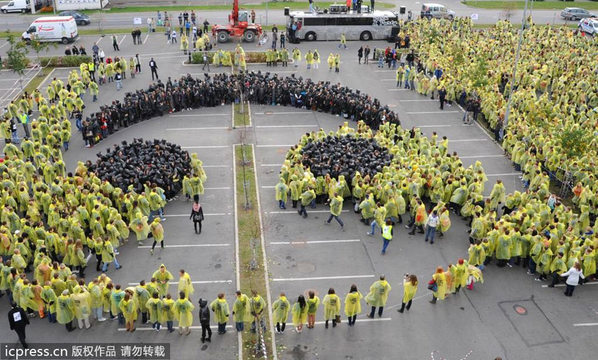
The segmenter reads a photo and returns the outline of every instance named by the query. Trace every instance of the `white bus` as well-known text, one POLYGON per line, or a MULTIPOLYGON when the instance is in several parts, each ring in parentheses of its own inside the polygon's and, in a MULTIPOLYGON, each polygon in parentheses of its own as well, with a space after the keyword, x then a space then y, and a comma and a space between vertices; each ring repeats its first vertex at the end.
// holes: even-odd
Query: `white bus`
POLYGON ((299 41, 304 40, 308 41, 323 40, 340 40, 340 36, 344 33, 347 40, 360 40, 364 41, 375 40, 388 40, 398 33, 399 22, 396 14, 390 11, 380 11, 376 10, 372 12, 360 13, 350 11, 342 13, 292 11, 287 14, 287 28, 290 41, 299 41))

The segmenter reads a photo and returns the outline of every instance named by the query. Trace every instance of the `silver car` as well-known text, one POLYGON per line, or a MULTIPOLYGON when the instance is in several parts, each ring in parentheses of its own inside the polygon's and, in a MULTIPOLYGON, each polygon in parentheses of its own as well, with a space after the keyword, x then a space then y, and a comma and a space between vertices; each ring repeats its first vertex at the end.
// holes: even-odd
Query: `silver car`
POLYGON ((420 14, 422 18, 426 18, 428 19, 435 18, 439 19, 443 18, 446 19, 453 20, 456 16, 455 12, 446 8, 444 5, 433 3, 423 3, 420 14))
POLYGON ((580 8, 570 7, 562 10, 560 14, 560 15, 562 19, 575 21, 580 20, 586 18, 596 17, 597 16, 593 14, 584 9, 580 8))

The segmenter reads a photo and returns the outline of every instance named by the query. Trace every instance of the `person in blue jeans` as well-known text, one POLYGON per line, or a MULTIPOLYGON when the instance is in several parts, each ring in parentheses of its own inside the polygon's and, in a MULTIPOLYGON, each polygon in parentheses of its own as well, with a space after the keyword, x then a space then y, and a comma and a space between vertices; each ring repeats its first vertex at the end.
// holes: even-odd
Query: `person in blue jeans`
POLYGON ((390 219, 387 219, 385 224, 382 227, 383 247, 381 253, 383 255, 385 255, 388 246, 393 236, 393 228, 392 223, 390 219))
POLYGON ((425 235, 425 239, 426 243, 429 239, 430 240, 430 244, 433 244, 437 226, 438 226, 439 222, 439 218, 437 212, 437 210, 434 210, 430 216, 428 218, 426 225, 425 235))

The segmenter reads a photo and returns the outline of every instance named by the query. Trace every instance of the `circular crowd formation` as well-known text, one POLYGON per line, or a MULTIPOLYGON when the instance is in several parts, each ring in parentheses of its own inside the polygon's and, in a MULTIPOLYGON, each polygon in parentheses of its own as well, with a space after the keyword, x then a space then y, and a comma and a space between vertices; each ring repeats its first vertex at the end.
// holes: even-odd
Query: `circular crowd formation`
POLYGON ((328 136, 320 140, 307 143, 302 149, 302 162, 305 167, 310 169, 315 176, 324 176, 328 175, 334 178, 338 178, 341 174, 347 178, 352 178, 357 171, 364 176, 373 176, 391 163, 391 155, 386 148, 379 145, 376 140, 369 138, 328 136))
POLYGON ((175 144, 159 139, 149 140, 135 139, 130 143, 124 141, 103 153, 97 153, 97 162, 89 167, 100 179, 109 181, 112 185, 120 188, 125 191, 130 187, 138 193, 144 191, 144 184, 155 184, 164 190, 167 198, 173 198, 182 188, 182 178, 191 173, 191 160, 188 152, 182 149, 180 145, 175 144))

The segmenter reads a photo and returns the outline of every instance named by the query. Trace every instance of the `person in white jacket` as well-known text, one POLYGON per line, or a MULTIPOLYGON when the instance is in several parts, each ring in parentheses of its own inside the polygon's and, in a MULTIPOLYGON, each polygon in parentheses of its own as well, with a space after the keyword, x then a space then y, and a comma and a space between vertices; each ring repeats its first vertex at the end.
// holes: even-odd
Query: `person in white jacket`
POLYGON ((585 278, 581 269, 579 262, 575 262, 574 266, 572 267, 566 272, 561 275, 563 277, 567 277, 566 284, 565 296, 571 297, 575 288, 578 284, 580 280, 585 278))

